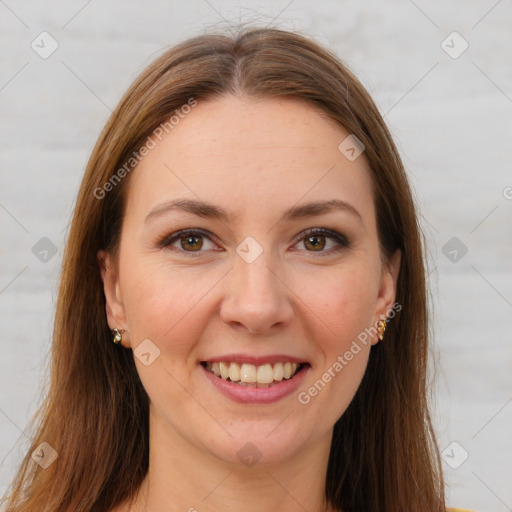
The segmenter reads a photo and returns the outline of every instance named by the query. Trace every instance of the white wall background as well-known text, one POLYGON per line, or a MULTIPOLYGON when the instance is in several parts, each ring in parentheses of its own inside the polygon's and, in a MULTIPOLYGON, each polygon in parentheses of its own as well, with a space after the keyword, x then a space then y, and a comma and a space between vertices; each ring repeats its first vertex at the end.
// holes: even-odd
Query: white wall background
POLYGON ((4 492, 26 445, 28 423, 39 402, 45 376, 61 257, 69 217, 89 153, 108 115, 135 76, 166 47, 216 24, 254 22, 301 30, 330 47, 350 65, 374 97, 395 136, 415 188, 430 249, 430 280, 434 301, 435 342, 440 360, 438 369, 436 422, 445 461, 449 504, 485 512, 512 511, 512 387, 511 383, 512 281, 512 157, 510 141, 512 122, 512 0, 424 1, 391 0, 310 2, 306 0, 231 2, 219 0, 158 1, 31 1, 0 0, 0 225, 1 232, 0 297, 0 493, 4 492), (45 59, 30 47, 33 40, 40 53, 51 50, 51 40, 40 41, 45 30, 59 43, 56 51, 45 59))

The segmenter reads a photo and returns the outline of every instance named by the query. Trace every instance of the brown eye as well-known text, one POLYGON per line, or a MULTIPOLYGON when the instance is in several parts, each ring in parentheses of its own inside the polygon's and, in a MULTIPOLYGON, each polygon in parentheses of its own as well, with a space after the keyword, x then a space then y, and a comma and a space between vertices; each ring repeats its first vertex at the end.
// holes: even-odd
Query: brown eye
POLYGON ((189 235, 179 239, 181 242, 181 248, 185 250, 191 249, 193 251, 198 251, 203 247, 202 235, 198 236, 194 235, 195 236, 189 235))
POLYGON ((209 235, 198 230, 192 229, 182 230, 165 237, 158 243, 158 247, 162 248, 166 247, 174 251, 185 253, 199 253, 209 249, 215 249, 215 245, 211 240, 209 235), (208 243, 212 245, 208 248, 208 243))
MULTIPOLYGON (((311 252, 318 253, 318 256, 326 256, 351 247, 350 243, 345 236, 337 232, 322 228, 315 228, 303 233, 297 241, 302 242, 307 252, 311 252), (331 240, 331 246, 327 240, 331 240)), ((190 254, 204 252, 209 249, 216 250, 215 245, 212 240, 210 235, 200 230, 190 229, 179 231, 165 237, 158 243, 158 247, 162 248, 166 247, 174 251, 190 254), (207 247, 209 242, 212 247, 207 247)))
POLYGON ((320 251, 324 248, 326 244, 325 239, 326 237, 322 235, 314 235, 308 237, 304 239, 304 243, 306 247, 310 248, 314 251, 320 251))
POLYGON ((302 242, 306 248, 306 252, 313 252, 318 253, 318 256, 326 256, 337 252, 343 249, 347 249, 352 246, 345 236, 335 231, 333 231, 323 228, 314 228, 306 232, 299 238, 299 242, 302 242), (328 239, 334 242, 330 247, 327 247, 328 243, 328 239))

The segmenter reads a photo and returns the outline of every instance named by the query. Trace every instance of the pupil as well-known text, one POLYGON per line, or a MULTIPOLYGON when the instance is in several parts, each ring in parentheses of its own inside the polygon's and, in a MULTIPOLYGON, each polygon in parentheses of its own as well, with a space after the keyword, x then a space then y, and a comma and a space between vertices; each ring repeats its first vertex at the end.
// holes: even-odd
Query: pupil
POLYGON ((314 235, 316 236, 314 236, 308 237, 307 242, 309 244, 315 248, 322 248, 325 246, 325 242, 323 243, 320 242, 319 239, 324 237, 314 235))
POLYGON ((199 237, 191 236, 190 236, 185 239, 185 244, 190 246, 192 248, 200 248, 202 244, 200 244, 198 243, 199 237))

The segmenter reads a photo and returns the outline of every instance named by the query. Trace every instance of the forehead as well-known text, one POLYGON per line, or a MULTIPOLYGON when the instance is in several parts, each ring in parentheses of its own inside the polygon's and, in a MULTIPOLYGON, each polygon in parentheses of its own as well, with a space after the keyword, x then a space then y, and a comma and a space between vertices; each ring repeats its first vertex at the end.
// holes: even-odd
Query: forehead
POLYGON ((338 146, 350 133, 324 113, 308 104, 294 99, 285 98, 256 100, 225 96, 217 99, 201 100, 161 139, 132 173, 129 189, 127 215, 150 208, 162 200, 183 197, 205 200, 221 205, 241 219, 245 214, 263 216, 266 212, 273 217, 296 203, 337 198, 356 204, 361 214, 372 215, 373 211, 370 174, 363 156, 351 162, 339 151, 338 146))

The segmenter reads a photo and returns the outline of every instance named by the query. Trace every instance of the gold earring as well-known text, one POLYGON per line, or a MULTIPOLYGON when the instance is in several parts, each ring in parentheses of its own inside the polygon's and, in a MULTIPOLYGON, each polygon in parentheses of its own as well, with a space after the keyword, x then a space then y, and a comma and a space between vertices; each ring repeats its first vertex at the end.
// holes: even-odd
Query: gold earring
POLYGON ((386 325, 387 325, 385 320, 380 320, 378 323, 378 339, 382 341, 384 337, 384 333, 386 329, 386 325))
POLYGON ((113 341, 115 344, 119 344, 120 343, 122 339, 122 336, 126 330, 115 328, 111 331, 113 336, 113 341))

